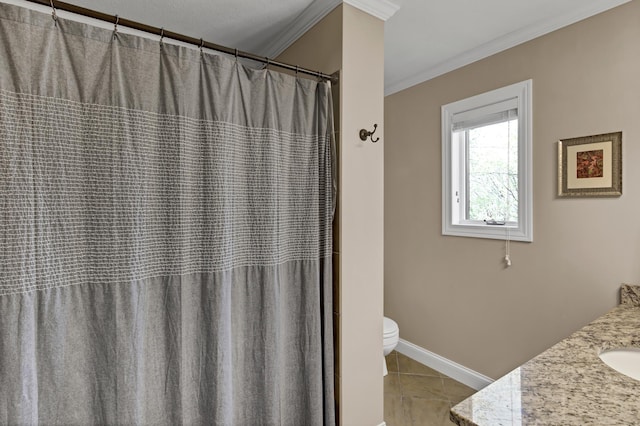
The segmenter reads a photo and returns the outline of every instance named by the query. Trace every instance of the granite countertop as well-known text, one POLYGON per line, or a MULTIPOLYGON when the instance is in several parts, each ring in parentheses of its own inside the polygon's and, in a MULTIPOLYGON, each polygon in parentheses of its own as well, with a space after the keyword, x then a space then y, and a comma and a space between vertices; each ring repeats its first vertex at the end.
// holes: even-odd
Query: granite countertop
POLYGON ((640 382, 618 372, 606 365, 598 356, 602 350, 626 347, 640 347, 640 286, 623 285, 621 289, 621 302, 619 306, 452 408, 450 417, 452 421, 460 426, 533 425, 599 425, 640 425, 640 382))

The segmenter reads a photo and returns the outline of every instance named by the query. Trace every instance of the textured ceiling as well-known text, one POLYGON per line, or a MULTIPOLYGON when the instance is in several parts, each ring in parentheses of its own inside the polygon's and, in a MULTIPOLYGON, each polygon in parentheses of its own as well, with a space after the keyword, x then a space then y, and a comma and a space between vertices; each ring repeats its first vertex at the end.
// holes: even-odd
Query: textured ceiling
MULTIPOLYGON (((390 94, 544 34, 624 3, 631 0, 365 0, 352 1, 344 0, 349 3, 375 5, 389 1, 401 7, 385 24, 385 93, 390 94)), ((275 57, 308 28, 342 0, 65 0, 70 3, 133 20, 263 56, 275 57)), ((42 10, 47 8, 22 0, 0 0, 42 10)))

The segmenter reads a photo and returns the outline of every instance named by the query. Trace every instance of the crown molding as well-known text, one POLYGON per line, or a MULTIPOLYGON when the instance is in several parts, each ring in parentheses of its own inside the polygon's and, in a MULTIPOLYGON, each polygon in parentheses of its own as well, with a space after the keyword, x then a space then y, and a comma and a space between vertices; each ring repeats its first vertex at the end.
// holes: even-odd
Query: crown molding
POLYGON ((267 57, 275 58, 279 55, 340 4, 346 3, 378 18, 385 21, 391 17, 400 7, 388 0, 314 0, 290 25, 270 40, 266 40, 257 45, 251 46, 251 51, 258 52, 267 57))
POLYGON ((275 58, 283 52, 304 34, 338 6, 342 3, 342 0, 315 0, 297 16, 290 25, 271 39, 262 41, 261 43, 251 47, 251 51, 258 52, 266 57, 275 58))
POLYGON ((560 15, 507 34, 476 47, 434 66, 405 78, 390 82, 385 87, 385 96, 390 95, 472 63, 554 31, 626 3, 632 0, 604 0, 597 2, 586 2, 582 7, 565 14, 560 15))
POLYGON ((392 16, 396 13, 400 6, 388 0, 344 0, 344 3, 348 4, 361 10, 384 21, 388 20, 392 16))

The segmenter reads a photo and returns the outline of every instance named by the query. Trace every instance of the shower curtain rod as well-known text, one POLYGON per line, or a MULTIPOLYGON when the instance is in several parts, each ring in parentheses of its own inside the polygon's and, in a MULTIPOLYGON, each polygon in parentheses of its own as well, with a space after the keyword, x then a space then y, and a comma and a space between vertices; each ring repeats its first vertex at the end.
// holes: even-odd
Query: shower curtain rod
POLYGON ((111 15, 64 2, 55 0, 27 0, 27 1, 51 7, 53 8, 53 15, 55 19, 55 10, 62 10, 118 25, 124 26, 163 37, 198 46, 221 52, 238 57, 244 58, 285 69, 316 77, 336 83, 338 80, 337 74, 330 75, 285 63, 277 61, 250 53, 227 47, 178 33, 119 17, 118 15, 111 15))

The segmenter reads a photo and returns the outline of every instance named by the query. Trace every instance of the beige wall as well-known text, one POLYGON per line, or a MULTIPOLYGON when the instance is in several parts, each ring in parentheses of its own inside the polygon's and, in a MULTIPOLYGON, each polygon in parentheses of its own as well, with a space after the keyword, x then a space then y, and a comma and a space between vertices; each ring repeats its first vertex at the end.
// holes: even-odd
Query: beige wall
POLYGON ((337 358, 336 375, 340 424, 348 426, 374 426, 383 423, 382 330, 383 300, 383 166, 384 144, 382 140, 376 144, 361 142, 357 134, 362 127, 372 129, 374 122, 379 125, 376 135, 383 133, 383 38, 384 22, 346 4, 337 8, 281 55, 278 59, 331 74, 340 69, 340 78, 337 111, 339 198, 335 224, 336 240, 334 258, 336 288, 335 313, 337 344, 337 358))
POLYGON ((344 425, 377 425, 383 422, 382 331, 383 303, 383 189, 384 143, 381 139, 377 144, 359 140, 359 130, 364 127, 372 130, 374 122, 380 126, 376 134, 383 134, 384 74, 383 54, 384 44, 383 35, 384 25, 382 21, 348 5, 344 5, 343 64, 341 76, 341 145, 340 229, 341 335, 341 361, 342 420, 344 425))
POLYGON ((342 14, 342 6, 337 7, 290 46, 276 59, 280 61, 314 70, 320 71, 326 74, 331 74, 339 70, 342 66, 342 39, 343 35, 342 14))
POLYGON ((401 338, 496 379, 618 304, 617 291, 622 282, 640 282, 640 168, 633 165, 640 154, 640 2, 635 1, 385 98, 385 314, 399 322, 401 338), (441 148, 440 109, 441 105, 529 78, 533 79, 534 243, 511 243, 512 268, 503 267, 504 241, 441 236, 441 148), (623 196, 614 199, 557 199, 557 140, 616 131, 623 131, 623 196))

